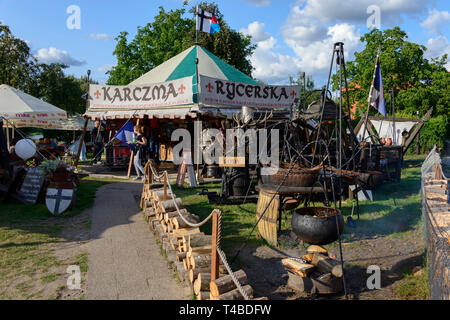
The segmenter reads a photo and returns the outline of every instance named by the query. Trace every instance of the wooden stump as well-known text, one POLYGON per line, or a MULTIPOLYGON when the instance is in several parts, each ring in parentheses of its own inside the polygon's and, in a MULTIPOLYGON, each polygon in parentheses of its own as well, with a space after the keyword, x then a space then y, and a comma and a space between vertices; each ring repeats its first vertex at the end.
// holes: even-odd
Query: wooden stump
MULTIPOLYGON (((240 292, 239 289, 235 289, 230 291, 223 294, 219 296, 214 296, 211 292, 211 300, 243 300, 244 298, 240 292)), ((247 295, 251 298, 253 297, 253 288, 249 285, 244 285, 243 288, 247 295)))
MULTIPOLYGON (((232 279, 231 275, 228 275, 221 277, 211 282, 210 283, 210 290, 212 295, 216 297, 217 297, 236 288, 236 286, 232 279)), ((244 271, 242 269, 237 271, 234 274, 238 281, 241 285, 246 285, 248 284, 248 280, 246 275, 244 271)))

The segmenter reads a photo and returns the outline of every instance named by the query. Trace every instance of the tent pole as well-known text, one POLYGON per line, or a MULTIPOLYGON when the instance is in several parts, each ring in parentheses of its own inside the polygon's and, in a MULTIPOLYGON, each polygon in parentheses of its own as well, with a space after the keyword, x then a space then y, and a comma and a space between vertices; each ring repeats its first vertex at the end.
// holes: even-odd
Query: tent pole
POLYGON ((9 124, 10 123, 6 122, 6 133, 7 147, 8 153, 10 149, 10 141, 9 128, 9 124))
MULTIPOLYGON (((74 165, 75 168, 77 168, 81 151, 82 149, 82 145, 83 145, 86 132, 87 126, 89 119, 90 118, 86 117, 81 137, 80 142, 78 149, 77 154, 74 165)), ((87 72, 87 80, 86 99, 86 110, 88 109, 89 99, 90 75, 91 71, 89 69, 87 72)))

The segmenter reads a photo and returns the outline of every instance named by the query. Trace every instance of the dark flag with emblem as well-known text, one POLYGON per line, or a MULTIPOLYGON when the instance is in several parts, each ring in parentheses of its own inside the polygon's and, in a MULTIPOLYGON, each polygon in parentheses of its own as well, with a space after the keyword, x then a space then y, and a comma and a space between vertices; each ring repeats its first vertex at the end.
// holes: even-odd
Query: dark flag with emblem
POLYGON ((369 105, 377 109, 379 113, 386 117, 386 109, 383 89, 383 85, 380 65, 379 56, 378 54, 375 67, 374 76, 370 90, 369 95, 369 100, 368 98, 369 105))
POLYGON ((216 17, 212 14, 201 9, 197 7, 196 12, 196 29, 197 31, 201 31, 212 34, 212 33, 219 32, 220 30, 220 25, 219 25, 216 17))

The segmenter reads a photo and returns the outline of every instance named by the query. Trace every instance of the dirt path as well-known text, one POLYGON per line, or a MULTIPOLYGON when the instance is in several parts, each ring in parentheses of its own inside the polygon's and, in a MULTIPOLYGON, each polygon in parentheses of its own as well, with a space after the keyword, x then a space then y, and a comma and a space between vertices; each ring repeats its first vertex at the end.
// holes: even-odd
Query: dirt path
POLYGON ((88 250, 87 299, 188 299, 188 291, 176 283, 169 271, 152 234, 139 211, 136 200, 141 191, 141 183, 121 182, 107 185, 99 189, 94 206, 92 210, 91 239, 88 250))

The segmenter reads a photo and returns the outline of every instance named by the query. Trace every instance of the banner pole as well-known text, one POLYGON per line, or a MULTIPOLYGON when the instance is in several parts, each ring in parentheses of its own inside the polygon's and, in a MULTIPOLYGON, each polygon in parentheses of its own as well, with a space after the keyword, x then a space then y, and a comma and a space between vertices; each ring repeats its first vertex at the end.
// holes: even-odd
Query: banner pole
MULTIPOLYGON (((86 117, 81 137, 80 142, 77 153, 74 165, 75 168, 77 168, 83 144, 89 119, 90 118, 86 117)), ((89 69, 87 72, 87 80, 86 99, 86 111, 87 111, 89 103, 89 97, 90 79, 90 75, 91 71, 89 69)))

